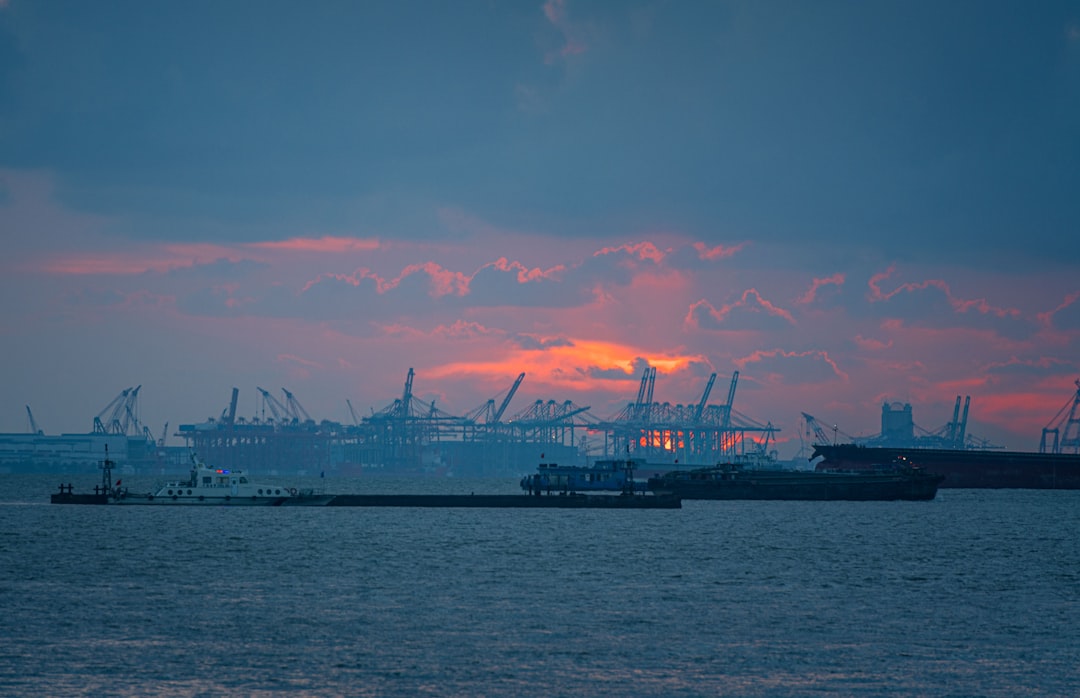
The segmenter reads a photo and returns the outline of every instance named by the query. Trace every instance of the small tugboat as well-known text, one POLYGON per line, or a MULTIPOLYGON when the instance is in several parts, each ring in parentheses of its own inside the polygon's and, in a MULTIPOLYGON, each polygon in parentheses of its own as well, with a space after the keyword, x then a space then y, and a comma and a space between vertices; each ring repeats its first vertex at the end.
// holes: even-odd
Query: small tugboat
POLYGON ((926 501, 934 499, 944 476, 928 473, 920 468, 904 464, 872 471, 854 472, 831 472, 784 470, 751 470, 737 464, 725 463, 713 467, 672 472, 648 480, 648 489, 659 494, 672 494, 685 499, 737 500, 879 501, 899 500, 926 501))
POLYGON ((114 485, 111 480, 111 469, 115 463, 107 457, 101 464, 103 475, 102 484, 94 487, 94 494, 74 494, 70 485, 60 485, 60 494, 52 494, 51 503, 94 504, 173 505, 292 506, 324 506, 333 499, 333 495, 318 494, 312 489, 301 489, 250 482, 243 471, 211 468, 192 453, 193 466, 188 479, 165 483, 152 493, 132 494, 118 482, 114 485))
POLYGON ((571 493, 595 491, 626 492, 647 492, 646 482, 635 480, 633 476, 634 467, 644 461, 629 458, 624 460, 600 460, 589 466, 561 466, 555 463, 539 463, 537 473, 524 476, 520 483, 521 488, 531 494, 571 493))

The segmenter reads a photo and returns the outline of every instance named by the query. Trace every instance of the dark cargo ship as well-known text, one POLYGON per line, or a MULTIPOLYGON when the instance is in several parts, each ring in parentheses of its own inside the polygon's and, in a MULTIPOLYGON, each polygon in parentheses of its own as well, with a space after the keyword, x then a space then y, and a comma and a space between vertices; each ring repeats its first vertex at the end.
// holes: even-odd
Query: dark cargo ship
POLYGON ((987 446, 987 442, 966 435, 967 421, 971 398, 967 396, 961 413, 961 397, 957 396, 951 423, 926 436, 916 436, 911 404, 882 404, 881 435, 865 442, 829 443, 828 435, 816 423, 813 417, 804 413, 807 423, 815 432, 817 439, 811 458, 824 457, 815 470, 823 472, 839 470, 855 471, 871 469, 880 463, 894 462, 900 457, 923 466, 926 471, 946 476, 942 488, 963 488, 1080 489, 1080 378, 1075 381, 1077 390, 1043 431, 1039 452, 1010 451, 987 446))
POLYGON ((909 448, 847 444, 829 445, 819 444, 814 446, 811 460, 820 456, 825 459, 816 465, 818 472, 871 469, 882 462, 891 462, 900 457, 916 462, 929 472, 945 476, 942 487, 951 488, 1080 489, 1080 454, 1059 454, 992 450, 909 448))
POLYGON ((658 494, 674 495, 683 499, 733 500, 852 501, 933 500, 943 477, 910 467, 858 472, 834 472, 745 469, 736 464, 722 464, 713 467, 684 471, 674 471, 648 480, 649 489, 658 494))

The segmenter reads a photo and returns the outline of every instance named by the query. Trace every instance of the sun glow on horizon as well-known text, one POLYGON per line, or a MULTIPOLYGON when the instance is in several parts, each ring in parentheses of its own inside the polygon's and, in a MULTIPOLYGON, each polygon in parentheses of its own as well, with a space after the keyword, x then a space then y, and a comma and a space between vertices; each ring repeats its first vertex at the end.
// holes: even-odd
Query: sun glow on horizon
POLYGON ((526 372, 532 382, 548 386, 586 390, 608 385, 613 381, 632 380, 641 364, 656 367, 659 373, 668 374, 684 370, 695 363, 707 363, 707 359, 700 355, 673 355, 669 353, 658 353, 632 346, 597 340, 568 339, 547 346, 515 348, 501 360, 483 361, 459 361, 431 367, 425 371, 433 378, 442 378, 459 375, 504 377, 522 371, 526 372))

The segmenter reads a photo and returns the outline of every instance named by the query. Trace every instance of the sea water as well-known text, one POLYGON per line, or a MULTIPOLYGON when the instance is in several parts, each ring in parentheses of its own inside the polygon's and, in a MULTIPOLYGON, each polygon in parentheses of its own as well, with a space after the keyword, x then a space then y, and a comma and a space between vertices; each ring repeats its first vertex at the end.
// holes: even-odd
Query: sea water
MULTIPOLYGON (((956 696, 1077 695, 1080 678, 1080 491, 942 490, 932 502, 687 502, 681 510, 541 510, 382 508, 113 507, 49 505, 58 477, 0 475, 0 695, 148 695, 477 696, 952 695, 956 696)), ((516 492, 516 480, 316 480, 337 492, 516 492)), ((76 477, 76 492, 94 484, 76 477)))

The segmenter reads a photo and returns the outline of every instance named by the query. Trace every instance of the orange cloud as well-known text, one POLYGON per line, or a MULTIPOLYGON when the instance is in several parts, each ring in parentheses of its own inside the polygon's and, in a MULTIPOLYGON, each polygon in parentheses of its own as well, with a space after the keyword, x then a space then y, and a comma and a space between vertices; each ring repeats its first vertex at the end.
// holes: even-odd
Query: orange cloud
POLYGON ((452 362, 426 369, 426 373, 434 378, 454 377, 464 375, 500 377, 522 371, 528 372, 531 382, 579 390, 599 387, 603 390, 611 379, 596 376, 596 372, 613 371, 628 378, 633 376, 642 360, 657 368, 660 373, 673 373, 707 361, 703 356, 652 352, 637 347, 605 341, 557 338, 558 342, 538 338, 537 346, 511 349, 500 358, 486 361, 464 361, 452 362))

